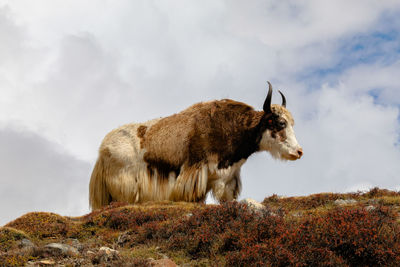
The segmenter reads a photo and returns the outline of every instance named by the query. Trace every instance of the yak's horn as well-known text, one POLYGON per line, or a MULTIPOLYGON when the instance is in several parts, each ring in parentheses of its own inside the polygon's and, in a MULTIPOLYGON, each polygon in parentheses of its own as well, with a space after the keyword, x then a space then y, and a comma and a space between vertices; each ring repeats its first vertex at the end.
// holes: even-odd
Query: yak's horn
POLYGON ((285 107, 286 107, 286 99, 282 92, 278 90, 279 94, 280 93, 282 97, 282 106, 285 107))
POLYGON ((263 107, 264 112, 268 114, 273 112, 271 110, 271 106, 272 90, 273 90, 272 87, 271 83, 268 81, 269 88, 267 96, 265 101, 263 107))

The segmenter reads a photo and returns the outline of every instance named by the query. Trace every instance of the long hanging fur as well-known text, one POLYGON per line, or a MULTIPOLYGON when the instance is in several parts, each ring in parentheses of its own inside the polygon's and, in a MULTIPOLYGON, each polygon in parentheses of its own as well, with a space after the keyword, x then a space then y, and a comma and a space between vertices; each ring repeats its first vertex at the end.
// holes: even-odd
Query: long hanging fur
POLYGON ((107 189, 105 181, 106 177, 106 172, 102 156, 97 161, 93 170, 91 177, 89 188, 89 204, 92 209, 97 209, 109 204, 111 201, 111 196, 107 189))

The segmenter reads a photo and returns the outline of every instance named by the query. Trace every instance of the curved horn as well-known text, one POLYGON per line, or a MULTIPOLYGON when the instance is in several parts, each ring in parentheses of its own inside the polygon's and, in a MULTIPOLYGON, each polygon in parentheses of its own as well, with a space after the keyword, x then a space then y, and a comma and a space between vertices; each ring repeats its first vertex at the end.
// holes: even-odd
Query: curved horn
POLYGON ((269 88, 267 96, 265 101, 263 107, 264 112, 268 114, 273 112, 271 110, 271 106, 272 90, 273 90, 272 87, 271 83, 268 81, 269 88))
POLYGON ((280 93, 282 97, 282 106, 285 107, 286 107, 286 99, 282 92, 278 90, 279 94, 280 93))

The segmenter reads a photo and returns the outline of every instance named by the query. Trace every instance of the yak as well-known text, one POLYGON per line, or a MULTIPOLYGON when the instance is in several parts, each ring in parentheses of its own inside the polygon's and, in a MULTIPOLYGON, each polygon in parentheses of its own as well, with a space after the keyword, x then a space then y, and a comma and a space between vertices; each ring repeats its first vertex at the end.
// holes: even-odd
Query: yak
POLYGON ((210 190, 215 199, 220 202, 236 200, 241 190, 240 169, 250 155, 259 151, 268 151, 275 158, 283 160, 296 160, 301 158, 303 151, 298 143, 293 129, 294 123, 292 115, 286 108, 286 98, 281 91, 282 105, 271 104, 273 87, 268 81, 269 89, 262 111, 257 111, 247 104, 228 99, 197 103, 177 114, 140 123, 127 124, 113 130, 105 136, 99 150, 99 155, 91 176, 89 190, 89 203, 92 209, 97 209, 114 201, 133 203, 167 200, 171 201, 204 202, 207 194, 210 190))

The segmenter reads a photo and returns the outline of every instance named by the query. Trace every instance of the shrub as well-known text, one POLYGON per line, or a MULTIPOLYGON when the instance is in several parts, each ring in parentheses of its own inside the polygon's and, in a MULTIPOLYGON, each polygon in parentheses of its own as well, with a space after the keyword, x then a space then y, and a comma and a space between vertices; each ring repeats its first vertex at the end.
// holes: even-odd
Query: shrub
POLYGON ((237 220, 241 221, 240 225, 244 224, 252 220, 254 215, 244 204, 240 204, 236 202, 228 202, 221 205, 209 206, 202 210, 194 211, 192 216, 181 219, 173 225, 168 231, 169 238, 168 247, 178 249, 186 249, 191 256, 196 257, 211 257, 215 251, 210 250, 219 239, 219 235, 223 234, 226 230, 231 229, 237 220))
POLYGON ((370 189, 370 191, 362 195, 365 197, 369 198, 373 198, 385 196, 400 196, 400 192, 392 191, 385 189, 381 189, 377 187, 373 187, 375 188, 370 189))
POLYGON ((6 226, 21 230, 33 237, 39 238, 56 237, 65 237, 70 227, 70 223, 68 219, 57 214, 44 212, 33 212, 22 216, 19 218, 7 224, 6 226))
POLYGON ((173 249, 183 250, 194 259, 199 258, 214 258, 218 255, 224 255, 226 259, 226 264, 234 266, 313 266, 317 265, 332 266, 352 266, 356 265, 371 266, 394 266, 400 259, 400 227, 393 212, 388 208, 380 206, 369 212, 362 207, 346 208, 338 208, 322 213, 305 216, 295 221, 286 220, 283 216, 279 216, 268 213, 258 214, 250 210, 244 205, 234 202, 205 208, 204 210, 196 211, 188 218, 182 218, 172 224, 167 224, 162 227, 157 227, 153 224, 143 225, 146 238, 168 240, 165 244, 168 248, 173 249), (156 234, 161 231, 164 235, 156 234))
POLYGON ((345 209, 339 208, 322 215, 316 215, 305 217, 300 223, 286 222, 268 217, 263 218, 248 225, 241 231, 233 232, 229 238, 234 245, 226 255, 228 265, 239 266, 249 265, 260 266, 267 264, 275 266, 357 266, 394 266, 400 261, 400 228, 389 208, 380 207, 370 212, 360 207, 355 209, 345 209))
POLYGON ((373 266, 382 265, 392 266, 400 260, 400 227, 390 209, 383 207, 379 207, 372 211, 368 211, 361 207, 354 209, 344 209, 340 208, 333 210, 322 216, 316 216, 307 218, 298 226, 298 230, 291 235, 288 239, 290 243, 289 247, 299 255, 304 255, 304 261, 314 261, 312 254, 306 253, 304 247, 323 248, 328 249, 345 260, 348 264, 353 265, 373 266))

